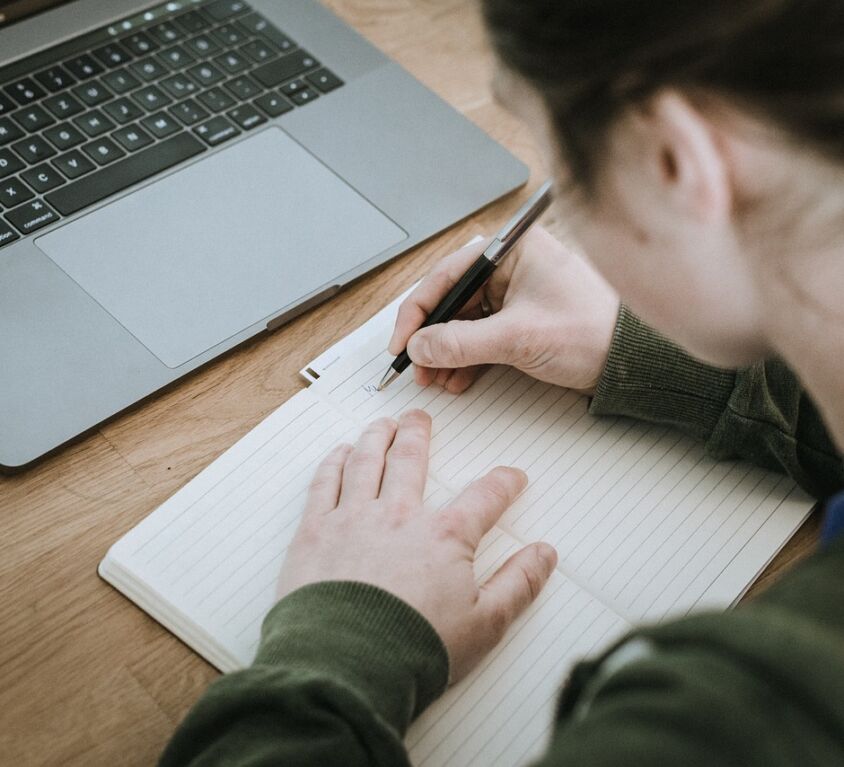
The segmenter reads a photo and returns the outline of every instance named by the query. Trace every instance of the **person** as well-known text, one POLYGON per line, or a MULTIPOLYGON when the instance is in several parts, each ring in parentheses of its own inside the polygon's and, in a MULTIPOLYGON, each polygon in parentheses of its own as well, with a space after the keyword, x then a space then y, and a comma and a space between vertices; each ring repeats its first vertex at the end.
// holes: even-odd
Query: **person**
MULTIPOLYGON (((787 472, 821 498, 844 487, 839 449, 844 443, 844 110, 844 8, 834 0, 699 0, 694 4, 659 0, 483 0, 484 15, 506 74, 501 95, 538 129, 557 178, 561 213, 588 260, 536 230, 458 321, 418 331, 424 316, 477 254, 471 247, 447 258, 402 306, 390 351, 408 344, 420 382, 464 390, 487 362, 509 363, 539 378, 593 394, 592 413, 623 413, 678 426, 704 440, 713 456, 741 456, 787 472), (482 297, 495 311, 487 318, 480 311, 482 297)), ((370 425, 356 445, 335 450, 316 473, 300 530, 287 555, 279 581, 280 600, 267 617, 253 667, 215 681, 184 721, 163 754, 162 765, 406 765, 402 736, 415 716, 482 657, 541 588, 555 564, 554 550, 539 542, 520 551, 484 584, 476 585, 471 568, 476 543, 525 485, 523 473, 500 467, 470 486, 438 515, 420 514, 431 422, 420 412, 370 425)), ((698 614, 672 623, 637 629, 606 653, 576 666, 560 698, 552 737, 540 765, 844 765, 844 534, 844 494, 828 502, 823 548, 753 601, 725 614, 698 614)))

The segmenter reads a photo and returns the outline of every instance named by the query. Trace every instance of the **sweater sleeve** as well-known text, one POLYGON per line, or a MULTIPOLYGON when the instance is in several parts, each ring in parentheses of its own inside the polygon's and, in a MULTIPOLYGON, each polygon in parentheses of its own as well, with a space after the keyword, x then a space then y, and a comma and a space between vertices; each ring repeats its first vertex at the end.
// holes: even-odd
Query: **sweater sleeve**
POLYGON ((775 767, 844 764, 844 542, 843 538, 828 550, 811 558, 754 601, 727 614, 704 614, 633 633, 600 659, 577 666, 559 703, 557 720, 550 748, 536 767, 586 766, 615 767, 628 764, 743 767, 775 767))
POLYGON ((160 767, 194 766, 253 767, 276 765, 319 767, 365 767, 410 766, 402 740, 409 723, 444 691, 449 676, 446 649, 430 624, 415 610, 387 592, 365 584, 345 582, 324 582, 301 588, 278 603, 264 621, 258 654, 251 668, 224 676, 212 684, 181 724, 162 756, 160 767))
POLYGON ((626 308, 622 306, 605 369, 591 404, 590 412, 596 415, 620 415, 673 426, 705 442, 707 452, 716 459, 747 459, 763 467, 789 474, 807 491, 818 498, 826 497, 844 485, 844 465, 814 405, 792 372, 779 360, 771 360, 738 370, 727 370, 703 364, 648 327, 626 308))

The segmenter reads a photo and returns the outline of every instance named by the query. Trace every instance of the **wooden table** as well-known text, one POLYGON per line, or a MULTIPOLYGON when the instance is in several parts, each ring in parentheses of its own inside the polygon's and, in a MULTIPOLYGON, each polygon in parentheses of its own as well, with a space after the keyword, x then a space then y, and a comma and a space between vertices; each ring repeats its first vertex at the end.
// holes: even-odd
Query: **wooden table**
MULTIPOLYGON (((422 275, 438 260, 477 233, 492 232, 530 190, 523 190, 364 279, 343 294, 273 334, 252 342, 23 475, 0 480, 0 765, 152 765, 179 721, 217 672, 98 577, 96 566, 110 545, 303 386, 296 372, 326 347, 348 333, 422 275)), ((474 0, 326 0, 332 9, 426 84, 532 167, 531 190, 544 176, 539 154, 527 130, 493 101, 489 86, 493 63, 474 0)), ((765 582, 810 550, 816 538, 816 521, 807 524, 762 577, 765 582)))

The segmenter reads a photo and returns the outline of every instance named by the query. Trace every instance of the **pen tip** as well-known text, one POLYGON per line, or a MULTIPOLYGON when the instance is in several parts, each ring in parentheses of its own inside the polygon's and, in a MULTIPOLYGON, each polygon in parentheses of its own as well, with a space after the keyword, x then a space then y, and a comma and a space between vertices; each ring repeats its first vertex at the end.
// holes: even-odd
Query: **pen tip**
POLYGON ((382 378, 380 382, 377 387, 377 391, 382 391, 400 375, 394 368, 390 367, 382 378))

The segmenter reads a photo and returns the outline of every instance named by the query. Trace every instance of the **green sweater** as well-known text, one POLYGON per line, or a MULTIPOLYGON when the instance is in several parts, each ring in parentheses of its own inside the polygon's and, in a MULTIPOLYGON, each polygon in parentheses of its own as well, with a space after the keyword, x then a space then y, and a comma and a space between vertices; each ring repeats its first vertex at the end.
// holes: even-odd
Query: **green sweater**
MULTIPOLYGON (((766 765, 844 765, 844 538, 815 555, 754 601, 726 614, 705 614, 634 632, 600 658, 578 664, 560 698, 553 739, 539 765, 766 765)), ((228 675, 213 683, 179 728, 162 757, 162 766, 191 765, 354 767, 409 764, 402 739, 412 720, 445 690, 448 677, 447 652, 429 622, 402 601, 371 585, 330 581, 303 588, 281 600, 267 616, 257 657, 251 668, 228 675)), ((736 373, 699 364, 622 309, 607 367, 590 408, 597 414, 621 414, 674 425, 704 440, 710 453, 718 458, 743 457, 791 474, 808 490, 821 497, 844 486, 842 466, 813 405, 781 362, 764 363, 736 373)))

